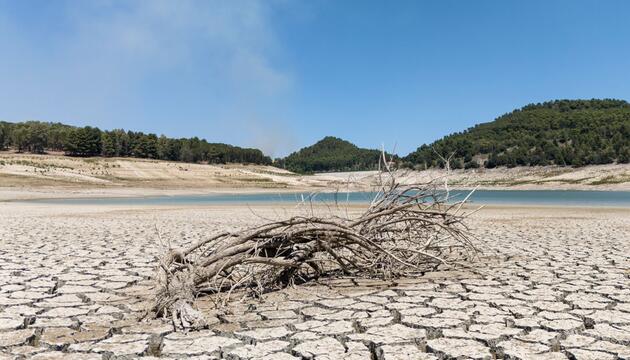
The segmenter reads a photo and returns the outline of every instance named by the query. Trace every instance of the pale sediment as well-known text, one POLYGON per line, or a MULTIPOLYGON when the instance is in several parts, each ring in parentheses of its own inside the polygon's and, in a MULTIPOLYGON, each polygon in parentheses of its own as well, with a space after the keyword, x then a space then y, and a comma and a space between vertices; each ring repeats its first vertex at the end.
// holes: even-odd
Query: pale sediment
MULTIPOLYGON (((373 190, 378 181, 378 173, 374 171, 364 171, 299 175, 271 166, 229 164, 221 165, 198 164, 130 158, 82 158, 52 155, 20 154, 0 150, 0 201, 20 199, 79 197, 127 197, 157 195, 205 194, 212 193, 280 192, 359 191, 373 190)), ((607 190, 630 191, 630 164, 610 164, 606 165, 592 165, 578 168, 553 166, 455 170, 448 174, 450 188, 464 189, 555 190, 607 190)), ((422 171, 402 171, 397 179, 402 183, 422 183, 445 178, 446 172, 442 169, 431 169, 422 171)))
POLYGON ((209 317, 210 329, 181 334, 161 320, 139 323, 136 319, 150 299, 154 259, 164 251, 159 239, 174 246, 190 242, 223 228, 250 225, 267 217, 283 216, 284 209, 267 207, 255 208, 225 206, 194 208, 126 209, 122 207, 104 207, 0 204, 0 358, 85 359, 153 357, 169 358, 284 359, 444 359, 457 358, 492 359, 624 359, 630 356, 630 211, 606 209, 487 209, 471 220, 485 251, 482 258, 468 268, 435 271, 418 278, 386 282, 374 280, 327 280, 265 295, 262 300, 249 300, 231 305, 229 312, 216 315, 208 298, 198 300, 197 305, 209 317))

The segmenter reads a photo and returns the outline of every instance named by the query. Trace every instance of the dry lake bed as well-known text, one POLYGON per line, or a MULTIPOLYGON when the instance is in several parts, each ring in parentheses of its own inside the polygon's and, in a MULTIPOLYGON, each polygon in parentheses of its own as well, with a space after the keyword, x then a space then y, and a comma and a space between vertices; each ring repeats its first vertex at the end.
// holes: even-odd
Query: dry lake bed
POLYGON ((222 229, 243 227, 293 210, 289 207, 259 205, 253 208, 235 205, 190 206, 51 205, 0 202, 0 359, 24 358, 45 359, 121 359, 141 357, 214 359, 474 359, 630 359, 630 208, 488 207, 470 219, 484 254, 467 268, 444 269, 416 278, 390 282, 359 280, 326 280, 267 294, 260 300, 247 300, 231 305, 228 311, 216 315, 209 298, 198 299, 197 306, 209 317, 210 329, 188 333, 174 332, 167 321, 138 322, 137 318, 151 299, 151 280, 157 257, 164 252, 158 236, 176 247, 222 229))

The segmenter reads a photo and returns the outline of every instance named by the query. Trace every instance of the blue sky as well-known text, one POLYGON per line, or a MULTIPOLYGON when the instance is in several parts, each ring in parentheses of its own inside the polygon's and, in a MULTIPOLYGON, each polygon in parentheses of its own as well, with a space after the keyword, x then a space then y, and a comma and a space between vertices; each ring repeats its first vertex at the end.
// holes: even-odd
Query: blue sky
POLYGON ((260 0, 242 1, 130 0, 122 1, 0 0, 0 119, 8 121, 39 120, 161 133, 174 137, 200 136, 211 141, 258 147, 275 156, 284 155, 328 135, 341 137, 364 147, 394 149, 402 155, 443 136, 492 119, 525 104, 559 98, 618 98, 630 100, 630 1, 547 0, 543 1, 474 1, 260 0))

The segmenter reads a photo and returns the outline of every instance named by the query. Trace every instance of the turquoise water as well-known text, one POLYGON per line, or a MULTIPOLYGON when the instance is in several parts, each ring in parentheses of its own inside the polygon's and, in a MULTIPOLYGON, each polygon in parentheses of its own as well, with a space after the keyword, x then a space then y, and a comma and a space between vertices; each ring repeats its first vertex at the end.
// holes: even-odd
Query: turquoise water
MULTIPOLYGON (((309 193, 272 193, 250 194, 222 194, 165 196, 132 198, 95 198, 31 200, 27 202, 55 204, 110 205, 196 205, 229 204, 296 203, 303 201, 323 202, 332 204, 339 203, 368 203, 375 194, 370 192, 352 192, 348 193, 319 193, 314 195, 309 193)), ((477 190, 469 199, 472 204, 504 204, 529 205, 593 206, 630 207, 630 191, 574 191, 552 190, 477 190)), ((462 199, 469 193, 465 191, 452 191, 451 196, 456 200, 462 199)))

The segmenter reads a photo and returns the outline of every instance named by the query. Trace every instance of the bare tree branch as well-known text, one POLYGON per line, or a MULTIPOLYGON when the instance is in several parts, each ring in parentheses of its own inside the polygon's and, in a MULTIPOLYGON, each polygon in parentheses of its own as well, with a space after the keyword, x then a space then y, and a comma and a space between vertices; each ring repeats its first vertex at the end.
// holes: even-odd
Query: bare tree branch
MULTIPOLYGON (((462 206, 468 199, 448 204, 449 194, 448 184, 435 182, 403 185, 397 182, 392 159, 388 160, 383 150, 377 194, 364 212, 353 218, 341 209, 328 207, 328 216, 324 217, 315 215, 314 194, 302 201, 310 210, 306 216, 294 216, 235 232, 225 231, 211 236, 183 249, 170 249, 160 261, 160 265, 156 270, 156 288, 155 301, 148 313, 171 319, 178 328, 197 328, 205 326, 203 316, 192 307, 195 298, 203 291, 213 288, 219 304, 225 304, 236 289, 247 289, 258 292, 281 288, 325 273, 336 272, 355 277, 368 277, 389 278, 413 275, 468 258, 477 252, 465 222, 467 215, 462 212, 462 206)), ((451 156, 444 158, 448 170, 451 156)))

